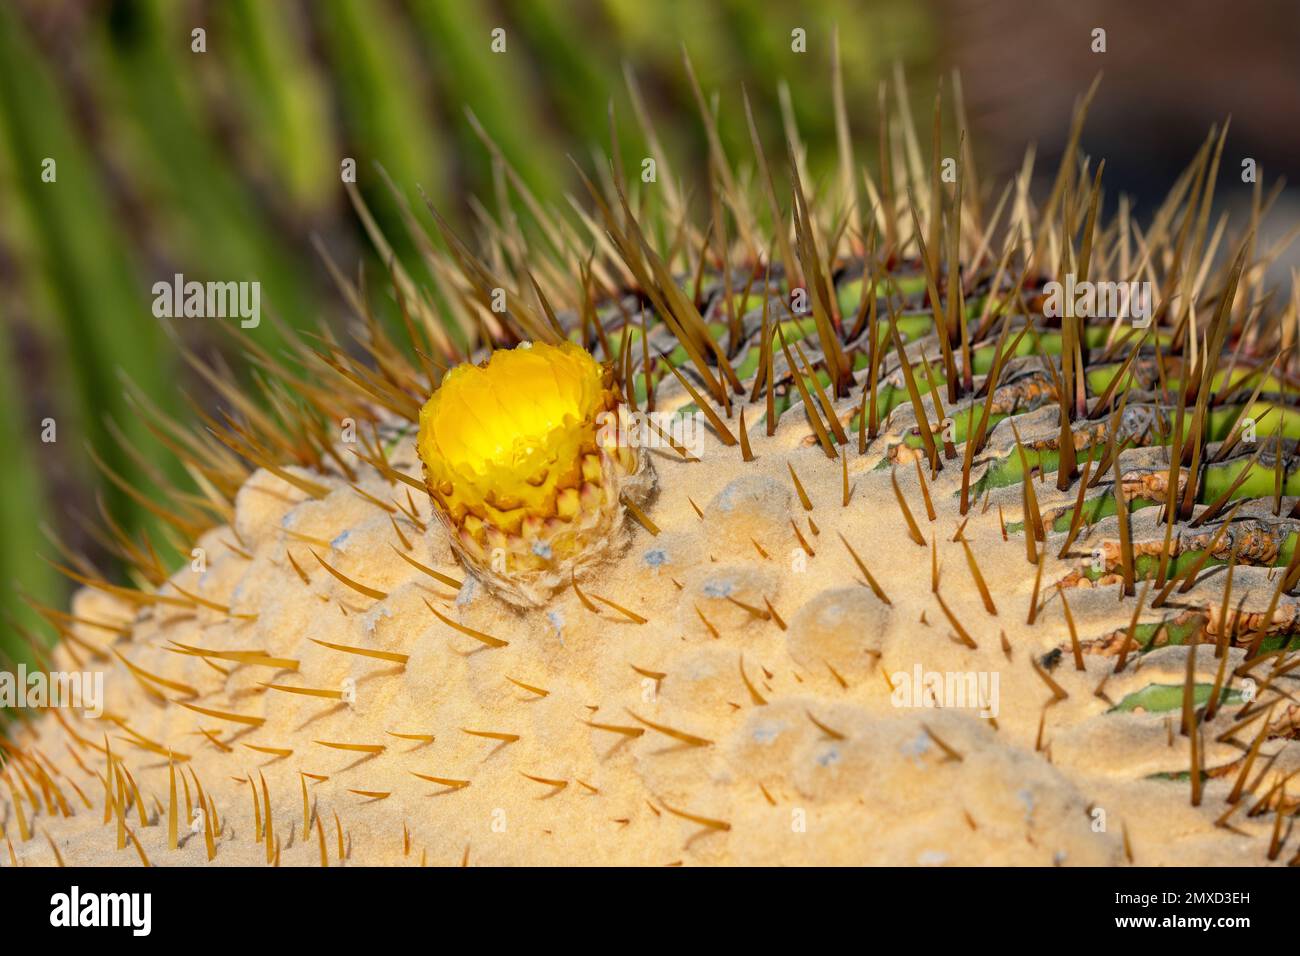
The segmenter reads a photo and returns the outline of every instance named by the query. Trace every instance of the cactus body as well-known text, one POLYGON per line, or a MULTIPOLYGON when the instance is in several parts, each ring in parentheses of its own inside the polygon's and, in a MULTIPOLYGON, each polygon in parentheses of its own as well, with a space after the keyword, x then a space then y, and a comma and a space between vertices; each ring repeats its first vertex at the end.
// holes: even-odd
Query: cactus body
POLYGON ((724 176, 711 230, 679 222, 682 241, 660 247, 620 179, 592 192, 601 254, 548 260, 526 276, 491 271, 512 256, 475 256, 439 218, 461 297, 451 320, 482 336, 466 355, 415 316, 412 344, 371 329, 370 366, 334 349, 283 372, 305 399, 298 419, 245 425, 183 446, 219 506, 196 542, 205 559, 137 591, 84 576, 53 664, 107 671, 105 713, 97 720, 64 710, 10 731, 6 833, 15 861, 97 863, 586 863, 1215 864, 1287 862, 1274 822, 1296 808, 1285 782, 1300 766, 1295 734, 1296 410, 1288 363, 1269 362, 1291 335, 1261 291, 1249 237, 1218 259, 1203 219, 1213 181, 1210 141, 1133 256, 1127 218, 1107 224, 1072 147, 1052 195, 1038 208, 1023 195, 995 217, 975 183, 932 191, 902 157, 868 204, 810 200, 792 167, 792 228, 765 239, 752 209, 781 203, 774 190, 747 198, 724 176), (1066 275, 1155 278, 1159 292, 1147 317, 1057 314, 1055 279, 1066 275), (336 441, 328 426, 344 414, 362 423, 357 444, 336 441), (508 290, 509 315, 485 319, 493 282, 508 290), (614 414, 620 441, 601 436, 599 414, 614 414), (444 376, 426 357, 467 362, 444 376), (854 208, 851 231, 829 211, 854 208), (916 206, 896 185, 910 175, 916 206))

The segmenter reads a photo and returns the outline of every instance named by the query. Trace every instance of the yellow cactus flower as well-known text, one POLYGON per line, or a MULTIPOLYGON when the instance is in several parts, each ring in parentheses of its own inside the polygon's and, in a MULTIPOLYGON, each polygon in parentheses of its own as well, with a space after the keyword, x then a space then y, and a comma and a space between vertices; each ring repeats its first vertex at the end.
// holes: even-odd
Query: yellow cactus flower
MULTIPOLYGON (((623 407, 610 371, 577 344, 530 343, 493 352, 484 364, 464 364, 451 370, 421 410, 418 446, 428 490, 463 560, 498 591, 522 604, 538 604, 566 582, 569 573, 605 551, 622 516, 620 497, 625 482, 649 470, 638 449, 617 443, 623 407)), ((634 490, 640 491, 646 480, 637 480, 634 490)))

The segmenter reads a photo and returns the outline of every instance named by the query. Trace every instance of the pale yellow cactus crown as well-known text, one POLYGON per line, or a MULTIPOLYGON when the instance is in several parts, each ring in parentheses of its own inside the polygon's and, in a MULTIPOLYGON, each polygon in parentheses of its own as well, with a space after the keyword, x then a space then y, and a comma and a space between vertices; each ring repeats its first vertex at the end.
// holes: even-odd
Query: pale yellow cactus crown
MULTIPOLYGON (((147 424, 173 443, 205 493, 174 492, 157 507, 195 558, 168 570, 149 542, 112 538, 132 568, 129 587, 78 563, 60 570, 83 587, 70 608, 37 608, 62 636, 51 670, 103 674, 102 713, 65 708, 0 728, 0 864, 51 864, 694 864, 1121 865, 1300 864, 1294 825, 1300 757, 1300 485, 1294 290, 1276 294, 1254 235, 1208 229, 1222 133, 1208 141, 1150 226, 1106 210, 1079 144, 1087 97, 1078 108, 1051 199, 1035 202, 1024 177, 998 192, 963 161, 954 191, 904 149, 882 150, 885 168, 808 195, 792 141, 787 194, 767 175, 733 177, 719 150, 710 222, 693 222, 671 176, 628 201, 620 174, 589 186, 599 218, 549 223, 556 244, 522 247, 505 225, 476 253, 439 217, 448 252, 426 242, 456 326, 411 323, 409 344, 376 331, 363 354, 295 339, 287 362, 256 350, 266 413, 213 370, 238 411, 191 433, 163 417, 147 424), (1150 314, 1048 314, 1049 288, 1076 269, 1098 284, 1152 278, 1150 314), (487 288, 530 289, 492 317, 471 311, 487 288), (708 421, 690 442, 673 438, 679 419, 708 421)), ((914 130, 904 90, 883 129, 914 130)), ((755 133, 756 169, 770 170, 755 133)))

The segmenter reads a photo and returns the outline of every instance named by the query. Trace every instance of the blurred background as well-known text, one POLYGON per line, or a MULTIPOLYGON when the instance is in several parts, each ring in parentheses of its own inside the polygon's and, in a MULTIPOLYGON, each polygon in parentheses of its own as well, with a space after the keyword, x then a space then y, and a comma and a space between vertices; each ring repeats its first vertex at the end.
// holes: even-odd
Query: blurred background
MULTIPOLYGON (((54 537, 113 577, 120 573, 91 530, 101 503, 125 530, 158 529, 150 495, 157 469, 176 477, 170 457, 130 411, 121 384, 126 376, 154 403, 183 420, 219 402, 184 359, 184 349, 248 374, 238 359, 238 340, 207 318, 161 322, 151 313, 155 281, 261 281, 263 310, 298 328, 345 321, 343 306, 311 241, 315 235, 347 271, 362 263, 374 288, 385 279, 340 184, 340 161, 355 158, 359 188, 391 239, 401 239, 396 209, 373 164, 380 161, 423 216, 417 184, 451 220, 471 226, 470 195, 493 205, 492 161, 465 117, 468 105, 537 195, 558 204, 575 185, 568 153, 590 168, 594 149, 609 149, 608 103, 614 101, 625 162, 645 154, 622 75, 630 63, 678 176, 700 168, 707 149, 680 50, 684 41, 706 94, 716 93, 722 139, 733 161, 750 162, 740 85, 747 87, 766 143, 782 141, 778 79, 786 80, 815 178, 832 169, 835 145, 830 93, 830 31, 838 23, 849 115, 861 157, 873 157, 877 89, 898 62, 907 73, 916 108, 927 117, 938 80, 960 69, 977 161, 984 180, 1014 172, 1029 141, 1039 141, 1039 171, 1055 169, 1073 101, 1101 69, 1106 73, 1084 137, 1085 150, 1107 160, 1107 183, 1136 197, 1138 214, 1152 210, 1213 123, 1233 114, 1219 196, 1228 205, 1250 199, 1238 173, 1241 156, 1256 158, 1266 180, 1300 174, 1300 6, 1290 0, 1153 4, 1051 0, 802 0, 798 3, 688 0, 6 0, 0 4, 0 560, 0 652, 29 658, 21 633, 51 636, 21 599, 26 594, 58 608, 70 589, 39 556, 59 557, 54 537), (491 52, 491 31, 506 29, 506 53, 491 52), (794 28, 806 30, 807 53, 790 50, 794 28), (1106 29, 1106 53, 1093 53, 1091 30, 1106 29), (91 450, 123 481, 111 482, 94 466, 91 450), (205 30, 205 52, 192 51, 194 29, 205 30), (55 181, 42 177, 53 158, 55 181)), ((1295 191, 1279 200, 1279 231, 1297 220, 1295 191)), ((241 334, 275 350, 277 332, 265 322, 241 334)), ((412 259, 414 250, 399 240, 397 256, 412 259)))

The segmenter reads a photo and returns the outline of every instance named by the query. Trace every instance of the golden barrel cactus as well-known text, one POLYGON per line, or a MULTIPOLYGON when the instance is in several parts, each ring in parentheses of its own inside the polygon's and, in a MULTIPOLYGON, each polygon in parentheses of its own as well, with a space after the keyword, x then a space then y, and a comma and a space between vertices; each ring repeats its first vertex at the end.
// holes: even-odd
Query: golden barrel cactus
POLYGON ((268 413, 249 400, 201 433, 157 420, 201 489, 173 495, 166 513, 196 559, 178 570, 160 567, 146 542, 118 540, 134 567, 129 585, 65 567, 83 586, 70 610, 42 609, 63 638, 43 666, 105 675, 102 714, 59 708, 10 725, 4 738, 0 863, 159 864, 535 863, 1272 864, 1295 862, 1297 843, 1282 821, 1296 811, 1297 531, 1295 295, 1265 285, 1270 249, 1209 219, 1225 134, 1216 129, 1147 224, 1103 208, 1099 172, 1071 138, 1051 192, 1034 195, 1031 162, 1003 189, 980 183, 964 161, 950 183, 939 150, 924 159, 910 114, 880 118, 889 169, 857 169, 846 149, 829 190, 810 196, 797 143, 778 166, 754 136, 751 175, 739 176, 713 135, 711 190, 700 222, 655 144, 659 180, 630 187, 617 164, 587 183, 591 202, 577 218, 524 198, 546 241, 529 242, 512 216, 492 225, 475 251, 437 216, 443 246, 423 242, 448 313, 435 315, 413 276, 393 267, 411 342, 359 316, 364 359, 335 343, 256 361, 279 376, 268 413))

